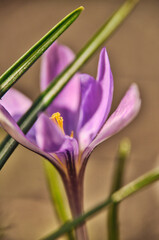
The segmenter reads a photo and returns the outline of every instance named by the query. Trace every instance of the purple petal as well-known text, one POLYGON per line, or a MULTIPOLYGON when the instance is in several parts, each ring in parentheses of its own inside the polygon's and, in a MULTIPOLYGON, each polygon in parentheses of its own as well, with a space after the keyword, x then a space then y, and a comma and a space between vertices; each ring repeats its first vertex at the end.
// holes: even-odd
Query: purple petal
POLYGON ((75 138, 73 138, 66 136, 64 144, 63 144, 58 152, 56 152, 56 154, 65 166, 68 166, 68 170, 70 166, 75 167, 75 164, 78 159, 79 153, 79 149, 77 141, 75 138))
MULTIPOLYGON (((70 135, 72 130, 73 130, 75 134, 78 116, 78 111, 80 99, 80 89, 79 74, 75 74, 75 75, 65 87, 59 94, 52 103, 47 110, 49 116, 56 112, 60 112, 64 120, 64 124, 65 134, 70 135)), ((67 65, 74 59, 74 55, 73 53, 68 47, 60 45, 56 42, 46 51, 42 60, 41 73, 41 89, 44 90, 53 79, 60 73, 64 70, 67 65)))
POLYGON ((80 75, 81 89, 81 100, 79 117, 78 128, 79 135, 78 138, 79 138, 79 142, 82 141, 85 141, 87 145, 88 144, 87 142, 91 141, 92 136, 96 130, 95 128, 97 127, 94 121, 91 121, 91 120, 94 116, 95 113, 99 107, 99 105, 101 101, 102 90, 101 87, 94 78, 86 74, 82 74, 80 75), (84 140, 84 136, 86 136, 86 139, 84 140))
POLYGON ((59 150, 65 139, 65 136, 56 124, 51 121, 45 114, 41 114, 36 123, 36 127, 35 125, 36 131, 36 141, 38 146, 44 151, 49 152, 51 153, 59 150))
POLYGON ((91 118, 96 111, 99 106, 101 99, 101 95, 102 91, 101 87, 94 78, 86 74, 82 74, 80 75, 81 89, 81 103, 80 107, 79 124, 79 129, 83 127, 91 118))
POLYGON ((38 147, 34 144, 28 140, 19 127, 11 116, 5 109, 1 104, 0 106, 0 124, 8 134, 12 137, 18 142, 25 147, 29 149, 34 152, 35 152, 49 160, 52 164, 60 170, 61 169, 61 165, 55 157, 56 157, 55 155, 47 153, 43 151, 38 147))
POLYGON ((76 129, 78 118, 79 113, 80 93, 80 87, 79 74, 76 74, 64 88, 55 99, 52 103, 47 110, 48 115, 50 116, 54 113, 56 112, 60 112, 61 116, 63 117, 64 123, 64 129, 66 134, 69 135, 71 134, 71 131, 74 131, 74 135, 76 135, 76 129))
POLYGON ((118 107, 115 111, 109 118, 106 122, 101 130, 95 139, 90 145, 90 149, 92 149, 97 145, 110 137, 118 132, 131 122, 138 113, 140 109, 141 103, 141 101, 138 88, 136 84, 132 84, 121 101, 118 107))
POLYGON ((42 59, 41 70, 41 89, 42 91, 46 89, 47 87, 55 77, 61 73, 65 68, 74 58, 74 54, 68 47, 61 45, 60 45, 56 42, 54 43, 53 43, 43 55, 42 59))
MULTIPOLYGON (((90 109, 92 117, 91 115, 88 121, 88 117, 87 120, 83 125, 80 131, 79 137, 80 147, 82 149, 86 148, 95 137, 98 132, 101 128, 107 117, 109 113, 112 101, 113 93, 113 79, 112 75, 109 61, 107 53, 105 47, 101 52, 99 60, 97 79, 96 85, 98 86, 98 89, 94 90, 93 88, 83 105, 81 103, 81 110, 83 115, 85 115, 86 109, 85 111, 86 108, 88 113, 89 109, 90 109), (92 114, 93 110, 92 109, 94 105, 94 113, 92 116, 92 114), (96 91, 96 93, 93 92, 96 91)), ((89 85, 89 80, 88 83, 89 85)))
MULTIPOLYGON (((23 94, 17 90, 12 88, 4 95, 1 101, 0 101, 3 106, 10 114, 16 122, 20 119, 25 112, 29 109, 32 103, 32 101, 27 97, 23 94)), ((32 142, 36 143, 35 136, 35 127, 33 126, 29 131, 27 134, 27 136, 32 142)))
POLYGON ((32 101, 20 92, 18 90, 14 89, 10 89, 3 97, 1 101, 0 102, 3 106, 10 114, 14 119, 16 121, 18 121, 23 114, 28 110, 32 103, 32 101))

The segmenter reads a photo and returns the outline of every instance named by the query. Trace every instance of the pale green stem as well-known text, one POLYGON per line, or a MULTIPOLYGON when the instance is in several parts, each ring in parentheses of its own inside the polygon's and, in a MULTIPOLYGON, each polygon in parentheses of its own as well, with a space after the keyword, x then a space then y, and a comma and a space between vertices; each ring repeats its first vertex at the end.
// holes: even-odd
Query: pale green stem
MULTIPOLYGON (((116 191, 122 186, 123 176, 125 165, 126 159, 128 158, 130 151, 130 143, 129 139, 123 139, 120 144, 119 147, 116 162, 114 174, 112 183, 113 182, 112 186, 111 193, 112 194, 116 191)), ((119 234, 118 215, 118 203, 114 203, 109 207, 108 214, 108 239, 111 240, 119 240, 119 234)))
MULTIPOLYGON (((52 206, 54 207, 57 218, 60 223, 64 223, 68 221, 70 219, 70 215, 68 211, 68 207, 66 201, 68 200, 64 199, 64 189, 59 175, 57 171, 54 167, 49 161, 43 160, 43 164, 47 181, 48 189, 49 189, 50 197, 52 202, 52 206)), ((74 237, 72 232, 68 232, 67 237, 70 240, 74 240, 74 237)))

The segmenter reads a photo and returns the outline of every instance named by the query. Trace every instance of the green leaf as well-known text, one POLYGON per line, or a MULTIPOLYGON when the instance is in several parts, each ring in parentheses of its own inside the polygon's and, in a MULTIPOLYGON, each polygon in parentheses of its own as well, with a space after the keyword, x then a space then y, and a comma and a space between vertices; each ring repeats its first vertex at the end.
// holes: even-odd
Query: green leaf
MULTIPOLYGON (((79 53, 73 62, 53 81, 45 91, 40 94, 40 95, 35 101, 29 110, 23 116, 18 123, 23 132, 25 133, 29 130, 36 120, 39 112, 45 110, 57 95, 63 88, 68 82, 75 73, 92 55, 102 43, 110 37, 110 36, 124 20, 134 8, 139 0, 128 0, 112 15, 100 29, 84 47, 79 53)), ((7 136, 2 143, 0 147, 1 150, 0 155, 0 169, 1 169, 18 144, 18 143, 9 136, 7 136)))
MULTIPOLYGON (((65 222, 69 220, 71 215, 67 210, 65 206, 65 205, 62 200, 64 197, 64 190, 62 184, 61 179, 57 171, 54 167, 49 161, 43 160, 43 163, 46 177, 48 186, 50 192, 50 196, 54 206, 55 206, 57 213, 57 215, 60 221, 65 222)), ((67 199, 64 200, 67 201, 67 199)))
MULTIPOLYGON (((129 155, 131 146, 129 139, 126 138, 122 140, 119 145, 119 148, 117 156, 114 174, 112 184, 111 194, 112 194, 116 191, 122 186, 123 176, 125 165, 127 159, 129 155)), ((109 207, 108 214, 108 239, 111 240, 117 240, 119 239, 119 235, 118 216, 118 205, 116 202, 109 207)))
MULTIPOLYGON (((60 177, 57 171, 52 164, 44 159, 43 162, 43 164, 45 172, 48 188, 50 194, 51 202, 52 200, 52 205, 55 210, 56 216, 60 223, 62 223, 66 222, 70 219, 71 215, 68 211, 69 208, 66 202, 67 200, 64 194, 64 188, 60 177)), ((74 237, 72 232, 68 232, 67 236, 69 240, 73 240, 74 238, 74 237)))
POLYGON ((44 36, 31 48, 19 59, 3 74, 1 75, 0 80, 0 99, 9 89, 31 66, 47 49, 70 25, 75 21, 81 12, 84 8, 83 7, 79 7, 64 18, 56 25, 44 36))
POLYGON ((110 196, 107 200, 100 204, 95 207, 74 220, 67 223, 61 226, 58 230, 51 234, 47 237, 41 238, 44 240, 52 240, 56 239, 71 230, 72 230, 87 220, 92 217, 96 214, 99 213, 105 208, 109 206, 111 206, 111 204, 118 203, 120 202, 131 195, 139 191, 145 187, 149 185, 158 180, 159 180, 159 167, 158 167, 143 175, 135 180, 131 182, 114 193, 110 196))

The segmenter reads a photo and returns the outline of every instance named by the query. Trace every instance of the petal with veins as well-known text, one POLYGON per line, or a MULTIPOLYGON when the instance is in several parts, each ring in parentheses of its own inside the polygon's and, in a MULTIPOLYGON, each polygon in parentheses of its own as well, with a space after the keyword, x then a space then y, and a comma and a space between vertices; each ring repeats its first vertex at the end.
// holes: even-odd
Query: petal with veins
POLYGON ((14 119, 16 121, 18 121, 23 114, 28 110, 32 103, 32 101, 20 92, 17 90, 12 88, 5 94, 0 102, 3 106, 10 114, 14 119))
POLYGON ((37 146, 27 139, 26 137, 14 120, 11 116, 5 109, 1 104, 0 106, 0 124, 8 134, 12 137, 18 142, 25 147, 29 149, 34 152, 35 152, 44 157, 54 164, 54 166, 61 170, 61 166, 57 160, 56 161, 55 155, 47 153, 42 150, 37 146))
MULTIPOLYGON (((81 112, 87 108, 89 113, 89 108, 93 113, 92 108, 93 106, 94 108, 94 113, 90 118, 83 126, 80 130, 79 135, 80 148, 82 149, 82 150, 86 148, 95 137, 99 131, 106 119, 109 113, 112 101, 113 93, 113 79, 112 75, 109 61, 107 53, 105 48, 103 48, 100 55, 98 68, 97 81, 93 84, 95 85, 96 84, 98 88, 94 89, 90 92, 89 96, 83 104, 83 100, 82 99, 81 108, 81 112), (96 107, 96 106, 98 102, 98 107, 96 107)), ((89 78, 87 81, 89 86, 89 78)), ((85 99, 85 96, 83 96, 83 99, 85 99)), ((87 94, 87 90, 85 93, 87 94)))
POLYGON ((38 119, 36 123, 36 141, 38 146, 44 151, 52 153, 53 152, 58 151, 65 140, 65 136, 62 132, 61 129, 44 114, 41 114, 38 119))
MULTIPOLYGON (((75 131, 74 132, 76 136, 76 127, 78 118, 78 114, 80 99, 80 86, 79 75, 78 73, 74 75, 70 81, 59 94, 48 108, 47 111, 49 116, 56 112, 60 112, 60 113, 64 119, 65 131, 67 135, 70 135, 71 131, 75 131)), ((43 90, 54 80, 56 76, 62 72, 71 62, 74 58, 74 54, 68 47, 61 45, 60 46, 57 42, 53 44, 49 48, 44 54, 42 59, 41 72, 41 89, 43 90)))
POLYGON ((132 84, 121 101, 119 105, 115 111, 109 118, 106 122, 97 136, 94 141, 90 144, 89 148, 92 149, 100 143, 107 139, 118 132, 131 122, 138 113, 140 109, 141 103, 141 101, 138 88, 136 84, 132 84))

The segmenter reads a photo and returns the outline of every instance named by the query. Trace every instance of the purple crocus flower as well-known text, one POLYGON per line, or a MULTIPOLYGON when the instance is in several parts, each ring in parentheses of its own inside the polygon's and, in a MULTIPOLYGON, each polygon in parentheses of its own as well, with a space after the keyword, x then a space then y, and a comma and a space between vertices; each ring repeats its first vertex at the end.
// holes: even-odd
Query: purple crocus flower
MULTIPOLYGON (((95 147, 102 142, 118 132, 123 128, 136 116, 139 111, 141 103, 138 88, 136 84, 132 84, 121 101, 119 105, 112 115, 108 118, 112 102, 113 94, 113 78, 107 53, 104 47, 100 54, 98 67, 98 71, 96 80, 88 74, 76 74, 67 85, 60 93, 48 108, 46 112, 41 114, 37 121, 27 135, 25 136, 16 123, 19 118, 31 105, 31 101, 16 90, 11 89, 2 99, 0 107, 0 124, 15 140, 25 147, 39 154, 50 161, 58 170, 62 177, 66 190, 73 216, 75 217, 82 213, 83 209, 83 181, 84 171, 88 158, 95 147)), ((71 50, 64 46, 54 43, 46 52, 42 58, 41 75, 41 90, 44 90, 55 77, 73 60, 74 56, 71 50)))

